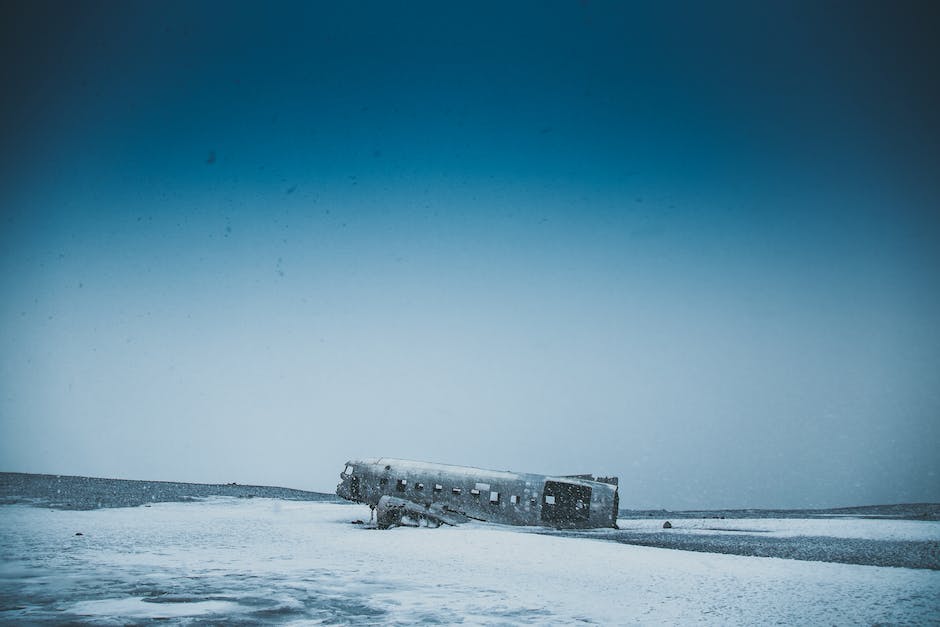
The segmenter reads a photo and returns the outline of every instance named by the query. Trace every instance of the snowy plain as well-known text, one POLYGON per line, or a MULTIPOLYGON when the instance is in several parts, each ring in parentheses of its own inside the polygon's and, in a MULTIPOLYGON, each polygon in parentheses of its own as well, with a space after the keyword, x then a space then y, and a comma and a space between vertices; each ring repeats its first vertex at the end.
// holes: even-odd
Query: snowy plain
MULTIPOLYGON (((0 621, 10 624, 79 621, 107 624, 147 623, 168 618, 172 623, 430 624, 940 624, 940 571, 701 553, 635 546, 589 539, 541 535, 532 530, 474 523, 453 528, 370 530, 349 521, 368 518, 368 507, 342 504, 220 497, 193 503, 160 503, 143 507, 68 511, 13 505, 0 506, 0 621)), ((751 528, 762 524, 768 533, 814 533, 901 536, 940 540, 940 522, 835 520, 766 520, 704 521, 708 527, 751 528)), ((624 525, 654 522, 623 520, 624 525)))
MULTIPOLYGON (((771 537, 797 537, 804 536, 880 540, 940 541, 940 521, 887 520, 844 517, 843 518, 783 519, 764 518, 744 519, 674 519, 670 520, 673 529, 678 532, 704 535, 717 534, 765 534, 771 537)), ((618 519, 618 527, 623 530, 657 533, 662 531, 663 519, 646 520, 640 519, 618 519)))

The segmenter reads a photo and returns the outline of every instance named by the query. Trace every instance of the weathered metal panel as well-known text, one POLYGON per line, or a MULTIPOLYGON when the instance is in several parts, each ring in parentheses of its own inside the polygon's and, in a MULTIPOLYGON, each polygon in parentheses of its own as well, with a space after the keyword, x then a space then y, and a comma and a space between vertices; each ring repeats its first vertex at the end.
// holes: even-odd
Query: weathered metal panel
POLYGON ((336 494, 348 500, 365 503, 376 509, 383 497, 387 497, 383 511, 393 519, 411 515, 431 519, 435 512, 512 525, 547 525, 561 527, 615 527, 618 502, 616 478, 606 478, 605 482, 594 481, 591 475, 559 477, 385 458, 348 461, 336 494))

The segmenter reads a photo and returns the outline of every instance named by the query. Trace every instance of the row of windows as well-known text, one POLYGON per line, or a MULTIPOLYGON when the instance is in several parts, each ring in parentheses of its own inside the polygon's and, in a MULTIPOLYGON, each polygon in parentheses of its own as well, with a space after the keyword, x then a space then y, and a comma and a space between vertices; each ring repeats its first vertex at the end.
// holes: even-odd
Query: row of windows
MULTIPOLYGON (((501 494, 497 491, 489 491, 489 502, 497 506, 501 501, 501 494)), ((398 479, 396 483, 396 490, 400 492, 406 492, 408 481, 405 479, 398 479)), ((510 504, 517 505, 521 503, 522 499, 516 495, 510 495, 509 500, 510 504)), ((419 482, 414 484, 414 491, 424 491, 425 485, 419 482)), ((443 485, 434 483, 433 492, 438 493, 443 492, 443 485)), ((472 496, 480 496, 482 490, 474 488, 469 491, 472 496)), ((454 486, 451 490, 452 494, 457 495, 462 494, 462 489, 454 486)), ((381 486, 387 485, 387 479, 383 478, 379 481, 381 486)), ((537 501, 534 497, 529 500, 532 506, 536 505, 537 501)))

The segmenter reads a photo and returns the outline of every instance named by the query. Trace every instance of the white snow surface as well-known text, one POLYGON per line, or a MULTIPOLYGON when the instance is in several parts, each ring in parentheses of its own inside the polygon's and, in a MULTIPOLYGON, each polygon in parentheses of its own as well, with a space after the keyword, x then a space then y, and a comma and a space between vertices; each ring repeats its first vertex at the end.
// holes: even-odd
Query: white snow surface
POLYGON ((697 534, 756 534, 781 537, 816 536, 857 539, 926 541, 940 541, 940 522, 881 519, 840 518, 784 519, 670 519, 666 513, 660 519, 618 519, 619 529, 641 532, 662 532, 664 521, 669 520, 672 526, 670 532, 697 534))
MULTIPOLYGON (((477 524, 435 529, 399 528, 381 532, 349 524, 352 519, 369 519, 367 507, 326 503, 218 498, 198 503, 164 503, 149 507, 64 512, 18 505, 0 507, 0 622, 77 620, 116 624, 166 618, 175 623, 272 622, 314 624, 672 624, 937 624, 940 620, 940 571, 853 565, 690 552, 633 546, 589 539, 538 535, 526 529, 477 524)), ((802 521, 761 520, 770 532, 798 533, 802 521)), ((887 534, 919 534, 891 521, 873 521, 887 534)), ((850 524, 836 532, 878 534, 876 526, 850 524)), ((740 526, 741 520, 720 522, 740 526)))

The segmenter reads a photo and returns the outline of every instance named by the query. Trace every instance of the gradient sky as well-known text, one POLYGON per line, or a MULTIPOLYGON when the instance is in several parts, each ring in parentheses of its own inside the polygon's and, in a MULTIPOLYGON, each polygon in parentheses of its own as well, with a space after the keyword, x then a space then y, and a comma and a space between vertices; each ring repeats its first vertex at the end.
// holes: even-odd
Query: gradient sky
POLYGON ((207 482, 253 483, 332 491, 345 459, 383 455, 533 472, 620 474, 623 508, 817 507, 940 500, 940 101, 936 12, 928 2, 634 4, 591 2, 473 3, 6 2, 0 13, 0 470, 207 482))

